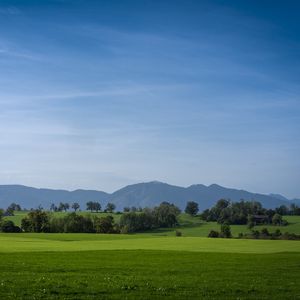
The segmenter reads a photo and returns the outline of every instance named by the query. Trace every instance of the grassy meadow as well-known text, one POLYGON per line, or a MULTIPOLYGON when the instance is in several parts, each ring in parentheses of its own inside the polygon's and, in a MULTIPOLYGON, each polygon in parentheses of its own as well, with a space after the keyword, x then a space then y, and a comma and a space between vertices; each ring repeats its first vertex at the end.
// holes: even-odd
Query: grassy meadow
MULTIPOLYGON (((212 239, 205 237, 211 229, 219 229, 219 224, 203 222, 197 217, 192 217, 182 214, 180 218, 179 230, 183 233, 183 237, 175 237, 174 228, 152 232, 133 234, 81 234, 31 233, 0 233, 0 299, 203 299, 300 299, 300 242, 284 240, 212 239)), ((300 217, 289 216, 284 218, 291 224, 279 228, 283 231, 300 233, 300 217)), ((249 230, 244 226, 231 226, 234 235, 249 230)), ((25 215, 23 211, 10 218, 18 225, 25 215)), ((270 231, 277 230, 277 226, 268 226, 270 231)), ((121 215, 114 214, 116 222, 121 215)))
POLYGON ((123 250, 101 251, 71 252, 38 252, 33 254, 29 252, 1 253, 0 293, 1 299, 257 299, 299 299, 300 295, 299 282, 300 278, 299 269, 300 253, 251 254, 175 251, 123 250))
POLYGON ((178 251, 200 252, 243 253, 269 253, 292 252, 300 252, 300 242, 296 241, 280 240, 268 240, 224 239, 215 239, 200 237, 169 237, 153 236, 141 234, 132 235, 112 234, 77 234, 33 233, 26 233, 12 234, 2 233, 0 236, 0 253, 7 252, 24 252, 55 251, 63 252, 76 251, 118 250, 155 250, 178 251))
POLYGON ((229 239, 215 239, 191 237, 163 237, 144 235, 57 234, 0 234, 0 299, 162 299, 300 299, 300 243, 296 241, 247 240, 229 239))

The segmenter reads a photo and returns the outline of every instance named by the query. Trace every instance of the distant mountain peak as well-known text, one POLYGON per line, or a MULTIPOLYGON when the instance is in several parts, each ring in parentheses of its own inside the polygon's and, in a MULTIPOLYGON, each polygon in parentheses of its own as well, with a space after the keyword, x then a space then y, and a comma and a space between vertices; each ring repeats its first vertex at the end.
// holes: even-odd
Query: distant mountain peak
MULTIPOLYGON (((195 184, 185 188, 158 181, 151 181, 149 182, 138 183, 126 186, 112 193, 106 193, 101 191, 80 189, 72 191, 48 189, 41 189, 19 185, 0 185, 0 208, 6 208, 10 203, 15 202, 26 208, 35 208, 41 205, 48 209, 52 203, 66 202, 71 203, 78 202, 83 210, 86 208, 86 202, 91 201, 99 201, 103 207, 109 202, 113 202, 120 211, 126 206, 147 207, 153 207, 164 201, 172 202, 183 210, 187 201, 197 201, 201 210, 211 207, 221 198, 230 199, 233 201, 239 201, 242 199, 250 201, 260 201, 264 207, 273 208, 282 205, 289 205, 293 202, 280 195, 276 194, 267 195, 256 193, 247 192, 247 191, 224 187, 214 183, 208 186, 201 184, 195 184)), ((299 199, 293 201, 298 203, 299 199)))
POLYGON ((145 184, 160 184, 167 185, 167 183, 156 180, 152 180, 154 181, 145 182, 145 184))
POLYGON ((210 188, 216 188, 220 189, 221 188, 225 188, 215 183, 212 184, 207 187, 210 188))

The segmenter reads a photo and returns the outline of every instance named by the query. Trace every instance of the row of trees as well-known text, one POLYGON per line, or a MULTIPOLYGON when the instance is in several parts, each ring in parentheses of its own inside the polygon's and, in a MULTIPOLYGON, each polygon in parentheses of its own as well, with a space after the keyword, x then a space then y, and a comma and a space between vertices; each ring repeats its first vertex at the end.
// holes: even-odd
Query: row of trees
POLYGON ((206 209, 201 215, 202 219, 206 221, 216 221, 221 224, 227 223, 228 224, 247 224, 251 228, 256 225, 260 224, 288 225, 286 221, 282 219, 282 215, 278 213, 279 209, 266 209, 262 207, 261 203, 254 201, 248 201, 232 202, 225 199, 221 199, 210 209, 206 209))
POLYGON ((65 212, 69 210, 70 208, 74 209, 75 213, 78 209, 79 211, 80 205, 76 202, 70 205, 71 204, 67 203, 60 202, 58 206, 56 206, 53 202, 50 207, 50 211, 56 212, 65 211, 65 212))
MULTIPOLYGON (((55 212, 64 211, 66 212, 67 211, 71 208, 75 211, 74 212, 78 211, 80 208, 80 207, 79 203, 76 202, 72 204, 60 202, 58 206, 57 206, 53 203, 51 204, 50 209, 50 210, 55 212)), ((90 201, 86 203, 86 210, 88 210, 92 212, 97 212, 97 213, 101 211, 102 207, 100 203, 101 202, 90 201)), ((112 203, 107 203, 107 204, 104 210, 106 212, 113 213, 116 208, 116 206, 112 203)))
POLYGON ((253 230, 249 233, 241 233, 239 234, 239 238, 254 239, 270 239, 275 240, 273 239, 290 240, 300 240, 300 235, 294 234, 296 233, 290 233, 288 232, 282 233, 278 228, 275 232, 271 233, 269 232, 267 228, 264 228, 260 230, 262 231, 257 230, 253 230))
MULTIPOLYGON (((264 228, 259 231, 260 230, 253 230, 252 229, 250 233, 240 233, 238 237, 238 238, 251 239, 270 239, 275 240, 273 239, 292 240, 300 240, 300 235, 299 235, 292 233, 287 233, 289 232, 282 233, 278 228, 275 232, 271 233, 270 233, 267 228, 264 228)), ((220 230, 220 232, 212 229, 208 235, 208 237, 213 238, 232 238, 231 230, 230 225, 226 224, 222 224, 220 230)))
POLYGON ((208 233, 208 237, 215 238, 231 238, 232 236, 231 229, 229 225, 227 224, 222 224, 220 230, 220 232, 215 230, 211 230, 209 234, 208 233))
POLYGON ((180 209, 174 205, 167 202, 162 202, 159 206, 152 208, 154 209, 147 208, 140 212, 129 212, 122 214, 120 221, 120 226, 123 233, 136 232, 149 230, 158 228, 175 227, 178 223, 177 217, 180 213, 180 209))
MULTIPOLYGON (((210 209, 203 211, 202 216, 204 219, 208 219, 213 221, 217 221, 220 216, 220 212, 224 209, 230 207, 234 210, 233 214, 233 218, 238 219, 242 219, 242 223, 244 224, 245 220, 244 216, 249 212, 257 214, 264 214, 271 215, 276 213, 282 216, 285 215, 300 215, 300 207, 293 203, 289 207, 282 205, 278 207, 273 210, 267 210, 263 208, 259 202, 253 201, 249 201, 231 202, 230 200, 222 199, 217 202, 215 206, 210 209), (237 216, 241 211, 240 217, 237 216)), ((73 209, 76 213, 80 208, 80 204, 76 202, 72 203, 73 204, 61 202, 57 205, 52 203, 50 207, 50 211, 67 211, 73 209)), ((185 212, 191 216, 195 216, 199 213, 199 208, 198 203, 193 201, 189 201, 186 205, 185 212)), ((100 212, 102 208, 100 202, 92 201, 86 202, 86 210, 93 212, 100 212)), ((4 212, 6 216, 7 215, 12 215, 16 211, 21 211, 21 206, 15 203, 11 203, 4 212)), ((123 212, 142 212, 144 208, 140 207, 131 206, 133 207, 124 207, 123 212)), ((111 213, 115 211, 116 207, 113 203, 108 203, 103 211, 111 213)), ((228 209, 223 212, 225 215, 228 209)), ((40 206, 39 209, 43 209, 40 206)))
POLYGON ((177 217, 180 212, 179 208, 174 205, 167 202, 163 202, 158 206, 151 209, 147 208, 140 212, 130 212, 122 214, 119 224, 115 224, 113 216, 100 217, 96 215, 81 215, 74 212, 68 214, 64 216, 55 216, 55 215, 40 209, 30 211, 25 218, 22 219, 20 228, 14 225, 13 221, 1 221, 1 230, 4 232, 18 232, 22 231, 27 232, 43 232, 66 233, 128 233, 148 230, 150 229, 166 227, 173 227, 178 224, 177 217))
POLYGON ((26 232, 35 232, 68 233, 120 233, 119 225, 115 224, 112 216, 107 216, 103 217, 93 216, 86 215, 86 216, 77 214, 74 212, 70 213, 63 217, 55 217, 44 211, 40 210, 35 210, 28 213, 26 217, 22 219, 21 224, 21 229, 26 232))
POLYGON ((275 208, 276 213, 277 213, 281 215, 300 215, 300 207, 293 203, 293 204, 290 205, 290 207, 288 207, 284 205, 278 206, 280 207, 275 208))
POLYGON ((15 203, 11 203, 7 208, 5 211, 1 209, 3 215, 8 216, 12 216, 14 215, 14 211, 19 211, 21 210, 21 206, 20 205, 15 203))

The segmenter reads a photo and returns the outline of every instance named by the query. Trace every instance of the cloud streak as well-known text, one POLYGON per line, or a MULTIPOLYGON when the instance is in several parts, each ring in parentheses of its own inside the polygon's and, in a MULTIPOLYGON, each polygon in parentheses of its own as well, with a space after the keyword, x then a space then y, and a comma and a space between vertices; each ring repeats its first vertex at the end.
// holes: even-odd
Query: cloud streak
POLYGON ((8 7, 0 7, 0 14, 5 15, 19 15, 21 14, 21 10, 19 8, 12 6, 8 7))

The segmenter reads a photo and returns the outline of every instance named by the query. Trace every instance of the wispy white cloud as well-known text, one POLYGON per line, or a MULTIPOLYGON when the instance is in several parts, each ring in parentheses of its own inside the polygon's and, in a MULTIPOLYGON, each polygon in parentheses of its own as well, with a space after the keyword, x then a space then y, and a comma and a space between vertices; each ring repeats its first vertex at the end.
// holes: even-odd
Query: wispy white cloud
POLYGON ((0 14, 9 15, 17 15, 21 14, 21 10, 19 8, 12 6, 8 6, 10 7, 0 7, 0 14))
POLYGON ((12 49, 10 49, 0 48, 0 57, 2 56, 6 56, 11 57, 23 59, 35 61, 39 61, 43 58, 40 55, 34 54, 28 52, 24 52, 12 49))
POLYGON ((0 38, 0 59, 2 55, 4 57, 9 57, 28 60, 33 61, 40 61, 44 59, 44 57, 40 54, 34 52, 34 51, 26 49, 23 44, 19 44, 19 42, 17 41, 7 40, 9 39, 0 38))
POLYGON ((112 82, 105 84, 103 82, 93 89, 88 90, 83 88, 79 89, 74 88, 70 89, 62 89, 55 87, 45 87, 44 89, 24 92, 22 96, 19 92, 15 93, 14 92, 8 93, 0 92, 0 103, 5 104, 11 104, 13 105, 17 103, 21 104, 23 102, 28 103, 33 102, 37 104, 39 100, 43 101, 52 100, 69 100, 81 98, 85 99, 90 98, 98 98, 100 99, 110 97, 117 97, 121 102, 126 100, 120 96, 143 96, 138 98, 135 97, 131 100, 135 102, 138 101, 140 102, 146 99, 150 95, 154 96, 158 93, 174 93, 195 87, 195 84, 177 84, 173 83, 167 84, 149 84, 129 81, 129 82, 112 82))

